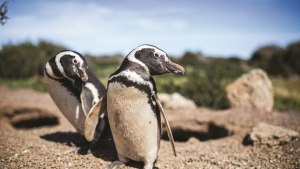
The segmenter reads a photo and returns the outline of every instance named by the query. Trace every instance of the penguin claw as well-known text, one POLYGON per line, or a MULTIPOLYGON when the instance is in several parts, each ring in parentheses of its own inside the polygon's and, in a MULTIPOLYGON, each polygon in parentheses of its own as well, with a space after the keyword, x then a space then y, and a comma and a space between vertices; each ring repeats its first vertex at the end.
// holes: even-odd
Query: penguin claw
POLYGON ((113 162, 109 165, 104 168, 105 169, 121 169, 119 168, 123 165, 125 165, 125 163, 120 161, 115 161, 113 162))
POLYGON ((78 148, 76 152, 77 155, 85 155, 90 153, 90 147, 88 146, 83 146, 79 148, 78 148))

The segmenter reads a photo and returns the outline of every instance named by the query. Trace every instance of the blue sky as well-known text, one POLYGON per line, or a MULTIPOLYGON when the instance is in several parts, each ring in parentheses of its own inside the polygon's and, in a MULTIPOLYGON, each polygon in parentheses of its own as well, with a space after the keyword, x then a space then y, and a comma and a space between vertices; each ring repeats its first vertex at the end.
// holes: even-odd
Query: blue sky
POLYGON ((189 50, 198 51, 210 56, 239 56, 243 58, 249 58, 258 47, 268 44, 275 44, 283 47, 292 42, 300 39, 300 0, 199 0, 181 1, 177 0, 171 1, 162 0, 146 1, 133 0, 129 1, 119 0, 115 1, 109 0, 96 1, 88 0, 84 1, 76 0, 9 0, 8 23, 0 27, 0 45, 8 43, 18 43, 26 41, 36 42, 41 39, 61 44, 69 48, 84 53, 97 54, 126 54, 140 44, 152 44, 164 50, 171 55, 180 55, 189 50))

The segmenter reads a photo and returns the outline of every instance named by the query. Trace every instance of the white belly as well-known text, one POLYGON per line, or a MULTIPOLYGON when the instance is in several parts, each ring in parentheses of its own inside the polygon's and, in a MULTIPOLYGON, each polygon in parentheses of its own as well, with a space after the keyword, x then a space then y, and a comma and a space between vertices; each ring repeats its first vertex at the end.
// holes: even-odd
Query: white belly
POLYGON ((72 95, 69 91, 58 82, 47 77, 46 78, 46 82, 48 90, 50 94, 50 95, 57 106, 62 113, 67 119, 75 128, 78 131, 82 134, 84 130, 84 125, 86 117, 86 116, 83 111, 81 103, 72 95))
POLYGON ((139 161, 143 161, 146 159, 156 159, 159 147, 160 135, 158 122, 155 114, 148 103, 148 99, 146 94, 140 91, 133 87, 126 87, 125 85, 118 83, 110 83, 108 87, 107 97, 108 115, 110 124, 118 154, 133 160, 139 161))

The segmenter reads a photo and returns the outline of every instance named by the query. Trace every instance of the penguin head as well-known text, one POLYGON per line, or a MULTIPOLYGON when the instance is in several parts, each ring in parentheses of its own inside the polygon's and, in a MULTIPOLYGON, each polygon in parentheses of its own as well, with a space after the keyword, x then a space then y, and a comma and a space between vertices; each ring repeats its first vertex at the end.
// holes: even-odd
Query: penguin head
POLYGON ((130 52, 130 53, 127 57, 129 60, 137 63, 144 67, 150 74, 151 75, 159 75, 167 73, 173 73, 183 75, 185 71, 185 69, 181 66, 171 61, 170 57, 167 54, 167 53, 160 49, 154 46, 150 45, 141 45, 130 52))
POLYGON ((70 80, 74 80, 81 79, 85 83, 88 79, 87 70, 88 68, 87 63, 84 57, 79 53, 74 51, 68 51, 63 51, 59 53, 54 57, 50 59, 46 65, 46 72, 51 75, 58 78, 66 78, 70 80))

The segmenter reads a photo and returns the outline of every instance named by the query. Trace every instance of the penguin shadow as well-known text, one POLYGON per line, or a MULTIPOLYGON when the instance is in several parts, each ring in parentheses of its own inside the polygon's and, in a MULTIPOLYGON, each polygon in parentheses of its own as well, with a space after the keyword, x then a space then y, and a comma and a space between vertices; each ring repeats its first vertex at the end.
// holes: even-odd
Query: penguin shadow
POLYGON ((42 139, 53 142, 62 144, 70 147, 74 147, 74 153, 80 155, 86 155, 90 153, 97 158, 100 158, 106 161, 113 161, 117 160, 117 154, 115 146, 111 135, 104 136, 104 137, 95 142, 88 142, 82 135, 77 132, 54 132, 56 133, 52 133, 39 136, 42 139))
MULTIPOLYGON (((111 133, 107 135, 95 142, 90 142, 86 141, 84 137, 80 134, 77 132, 54 132, 56 133, 47 134, 40 136, 40 138, 49 141, 62 144, 71 147, 78 148, 70 152, 71 153, 75 153, 79 155, 86 155, 90 153, 97 158, 101 158, 102 160, 107 161, 113 162, 117 160, 118 160, 117 152, 113 141, 111 133)), ((126 164, 126 166, 137 168, 143 168, 143 162, 131 161, 126 164)), ((153 168, 157 169, 159 168, 155 167, 153 168)))
POLYGON ((54 132, 56 133, 46 134, 39 137, 45 140, 54 142, 63 144, 64 145, 71 147, 80 147, 88 144, 87 140, 86 142, 84 138, 81 134, 80 134, 76 132, 54 132))

